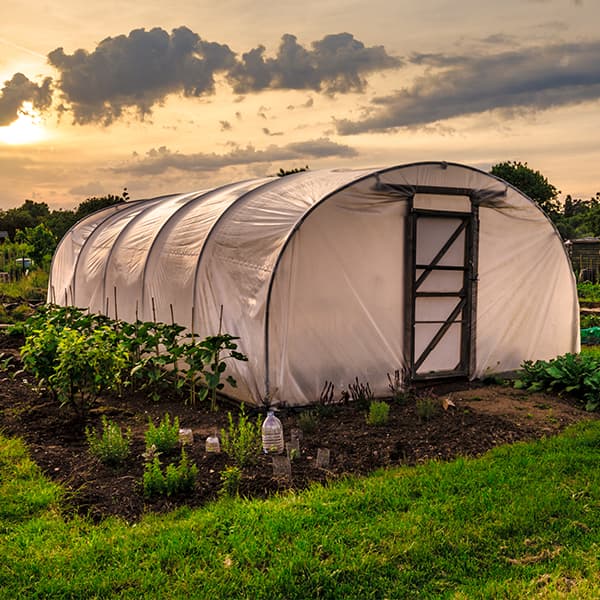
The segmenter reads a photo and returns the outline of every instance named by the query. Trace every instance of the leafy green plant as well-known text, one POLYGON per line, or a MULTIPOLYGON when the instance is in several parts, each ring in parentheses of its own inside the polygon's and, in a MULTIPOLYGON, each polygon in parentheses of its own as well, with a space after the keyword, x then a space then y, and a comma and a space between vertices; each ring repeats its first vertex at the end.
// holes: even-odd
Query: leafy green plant
POLYGON ((31 373, 37 381, 39 386, 43 387, 49 384, 49 378, 53 375, 57 359, 58 348, 60 339, 60 331, 53 323, 48 323, 44 326, 34 327, 26 334, 25 342, 20 351, 23 362, 24 369, 31 373))
POLYGON ((162 453, 171 451, 177 447, 179 443, 179 418, 175 416, 172 423, 169 413, 167 411, 157 427, 149 418, 148 427, 145 433, 145 440, 147 448, 154 446, 156 450, 162 453))
MULTIPOLYGON (((229 334, 219 333, 218 335, 210 336, 198 342, 193 340, 189 343, 183 345, 183 358, 188 368, 184 370, 185 376, 190 385, 190 402, 195 405, 196 399, 203 401, 210 397, 211 410, 217 410, 217 392, 223 389, 225 384, 221 380, 227 366, 226 360, 231 359, 242 361, 248 361, 247 356, 237 350, 238 346, 235 342, 238 338, 229 334)), ((231 375, 225 379, 232 387, 236 387, 236 381, 231 375)))
POLYGON ((600 405, 600 360, 596 355, 589 353, 575 354, 569 353, 548 361, 525 361, 522 365, 522 370, 519 377, 514 383, 515 388, 533 391, 539 391, 564 392, 572 395, 583 403, 587 411, 593 411, 598 409, 600 405))
POLYGON ((162 495, 172 496, 177 494, 188 493, 193 490, 198 473, 198 468, 195 464, 191 463, 184 448, 182 448, 180 459, 178 464, 170 463, 163 472, 160 459, 160 452, 156 451, 156 447, 152 447, 144 454, 146 461, 142 482, 144 495, 147 497, 162 495))
POLYGON ((234 497, 238 495, 242 476, 242 470, 237 466, 226 466, 220 474, 221 486, 219 490, 219 496, 234 497))
POLYGON ((69 405, 82 415, 90 406, 99 394, 109 391, 120 391, 123 373, 128 363, 128 355, 126 350, 116 342, 116 332, 106 325, 95 329, 92 334, 88 335, 66 327, 60 333, 53 372, 48 378, 49 385, 56 394, 61 406, 69 405))
POLYGON ((585 329, 593 327, 600 327, 600 314, 586 314, 580 316, 580 325, 581 329, 585 329))
POLYGON ((578 294, 580 301, 584 302, 594 302, 592 303, 600 302, 600 284, 589 282, 581 282, 577 284, 577 288, 578 294))
POLYGON ((418 416, 421 421, 428 421, 432 419, 438 411, 440 407, 439 402, 437 399, 429 397, 425 397, 423 398, 418 398, 416 402, 416 411, 418 416))
POLYGON ((109 465, 119 465, 130 455, 131 431, 129 428, 124 434, 119 425, 109 420, 104 415, 102 418, 102 431, 99 433, 94 429, 87 427, 85 433, 86 440, 91 454, 95 456, 102 462, 109 465))
POLYGON ((231 412, 228 412, 228 429, 221 429, 221 446, 223 450, 233 461, 238 466, 242 468, 256 461, 262 447, 262 419, 259 417, 255 423, 251 422, 245 412, 244 406, 242 403, 237 423, 234 423, 231 412))
POLYGON ((366 419, 368 425, 379 426, 386 424, 389 419, 389 411, 390 407, 388 403, 384 401, 370 401, 369 410, 366 419))

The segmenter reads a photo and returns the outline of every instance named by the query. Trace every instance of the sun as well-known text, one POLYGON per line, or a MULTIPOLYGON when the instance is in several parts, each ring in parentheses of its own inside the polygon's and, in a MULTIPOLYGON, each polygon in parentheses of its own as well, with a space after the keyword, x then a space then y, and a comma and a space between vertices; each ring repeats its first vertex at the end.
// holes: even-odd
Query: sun
POLYGON ((31 103, 25 102, 19 112, 17 120, 7 126, 0 127, 0 142, 11 145, 23 145, 35 143, 44 140, 47 136, 40 114, 32 107, 31 103))

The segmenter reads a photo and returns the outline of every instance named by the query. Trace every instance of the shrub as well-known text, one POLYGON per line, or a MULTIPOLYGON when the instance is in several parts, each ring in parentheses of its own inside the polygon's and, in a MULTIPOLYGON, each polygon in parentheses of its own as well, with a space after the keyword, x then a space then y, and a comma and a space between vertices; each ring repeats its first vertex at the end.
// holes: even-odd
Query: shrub
POLYGON ((179 443, 179 419, 176 415, 171 425, 170 413, 166 413, 157 428, 149 418, 148 428, 145 434, 145 439, 147 448, 154 446, 157 451, 162 453, 171 451, 177 447, 179 443))
POLYGON ((383 425, 387 423, 389 419, 389 411, 390 407, 389 404, 384 401, 371 401, 369 407, 369 411, 366 420, 367 424, 377 426, 383 425))
POLYGON ((236 466, 228 466, 220 473, 221 485, 219 492, 220 496, 234 497, 238 495, 242 474, 241 469, 236 466))
POLYGON ((129 428, 124 435, 118 424, 108 420, 104 415, 102 418, 102 431, 100 434, 94 429, 87 427, 85 433, 86 439, 88 444, 90 453, 98 458, 101 462, 111 465, 117 465, 122 463, 130 455, 131 431, 129 428))
POLYGON ((254 424, 248 420, 243 404, 242 404, 237 424, 233 420, 231 412, 228 412, 228 429, 221 429, 221 445, 223 450, 234 462, 238 466, 242 468, 256 461, 262 447, 262 420, 260 417, 254 424))

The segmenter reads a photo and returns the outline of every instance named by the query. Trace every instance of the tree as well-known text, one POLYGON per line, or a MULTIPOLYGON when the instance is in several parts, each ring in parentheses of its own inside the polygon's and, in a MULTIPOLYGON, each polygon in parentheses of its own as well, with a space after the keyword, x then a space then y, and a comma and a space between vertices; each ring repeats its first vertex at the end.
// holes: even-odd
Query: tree
POLYGON ((522 163, 517 161, 508 161, 493 165, 490 172, 494 175, 503 179, 521 191, 534 201, 551 217, 561 212, 561 208, 557 200, 558 195, 560 191, 548 181, 546 177, 539 172, 532 169, 526 163, 522 163))
POLYGON ((122 196, 118 196, 110 194, 102 197, 92 197, 87 199, 80 204, 75 212, 76 220, 79 220, 88 215, 101 209, 117 204, 128 201, 129 199, 127 188, 124 188, 122 196))
POLYGON ((17 242, 24 242, 28 244, 29 248, 29 254, 37 267, 44 267, 49 263, 57 243, 57 239, 53 233, 44 223, 41 223, 32 228, 26 228, 24 232, 20 231, 17 232, 17 242))

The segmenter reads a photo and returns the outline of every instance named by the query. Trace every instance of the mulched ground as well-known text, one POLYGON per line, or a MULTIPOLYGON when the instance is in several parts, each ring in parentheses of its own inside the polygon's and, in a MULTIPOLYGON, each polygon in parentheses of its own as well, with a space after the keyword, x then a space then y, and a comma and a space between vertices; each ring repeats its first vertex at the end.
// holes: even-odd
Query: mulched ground
MULTIPOLYGON (((227 425, 227 411, 236 412, 238 407, 223 402, 218 412, 210 412, 203 406, 194 408, 173 400, 153 402, 140 396, 102 399, 92 410, 85 423, 76 418, 66 407, 62 409, 46 394, 36 392, 24 376, 4 378, 0 383, 0 430, 6 435, 22 437, 26 440, 33 458, 47 475, 67 486, 72 509, 97 520, 113 514, 132 522, 138 520, 143 513, 167 511, 179 506, 201 506, 217 497, 221 485, 220 472, 231 463, 227 455, 205 453, 204 438, 227 425), (150 500, 143 497, 141 482, 143 472, 144 434, 150 417, 156 425, 167 411, 180 419, 180 426, 193 429, 194 444, 186 446, 189 457, 200 469, 194 493, 183 496, 150 500), (131 428, 133 434, 132 453, 121 468, 108 468, 88 453, 84 433, 86 424, 98 428, 103 414, 125 429, 131 428)), ((420 395, 436 396, 440 403, 446 398, 456 404, 444 411, 441 407, 430 420, 422 421, 417 413, 416 398, 391 405, 389 422, 383 426, 367 426, 364 411, 352 404, 338 405, 320 411, 313 431, 303 433, 299 455, 291 462, 291 479, 273 476, 272 456, 260 455, 255 465, 244 469, 240 494, 247 497, 265 497, 287 489, 301 490, 314 482, 326 483, 346 474, 366 474, 383 467, 416 464, 430 459, 449 460, 458 456, 477 456, 495 446, 557 433, 571 423, 591 416, 569 402, 541 394, 529 394, 498 385, 445 388, 423 391, 420 395), (318 448, 330 449, 330 465, 326 468, 317 467, 318 448)), ((299 411, 286 410, 279 413, 288 440, 292 428, 299 428, 299 411)))

